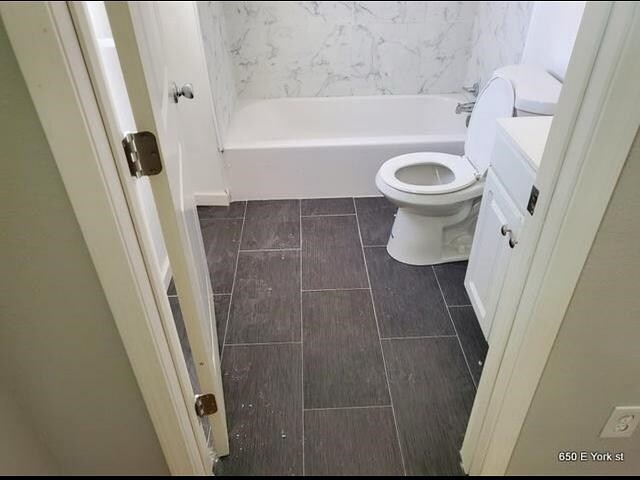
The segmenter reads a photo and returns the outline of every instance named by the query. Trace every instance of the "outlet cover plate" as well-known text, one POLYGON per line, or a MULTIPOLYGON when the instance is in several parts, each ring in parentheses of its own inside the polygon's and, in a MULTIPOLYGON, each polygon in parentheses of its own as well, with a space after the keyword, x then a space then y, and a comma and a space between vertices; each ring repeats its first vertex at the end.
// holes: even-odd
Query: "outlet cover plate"
POLYGON ((614 408, 612 413, 600 434, 600 438, 627 438, 631 436, 640 422, 640 406, 619 406, 614 408))

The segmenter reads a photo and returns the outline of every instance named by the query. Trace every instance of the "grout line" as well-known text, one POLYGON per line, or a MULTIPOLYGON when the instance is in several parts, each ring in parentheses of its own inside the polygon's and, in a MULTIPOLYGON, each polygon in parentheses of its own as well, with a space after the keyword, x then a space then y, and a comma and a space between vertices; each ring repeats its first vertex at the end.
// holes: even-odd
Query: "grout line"
POLYGON ((386 245, 363 245, 364 248, 385 248, 388 246, 386 245))
POLYGON ((369 288, 367 287, 351 287, 353 288, 349 288, 317 289, 306 289, 300 290, 304 293, 317 292, 322 292, 343 291, 364 290, 369 290, 369 288))
POLYGON ((381 337, 382 342, 383 341, 392 340, 409 340, 426 339, 449 338, 457 338, 457 335, 432 335, 430 336, 416 336, 394 337, 381 337))
POLYGON ((301 215, 301 218, 326 217, 333 217, 350 216, 354 216, 357 214, 355 213, 342 213, 340 214, 321 214, 305 215, 301 215))
POLYGON ((345 410, 367 409, 382 408, 392 408, 393 405, 387 404, 385 405, 378 405, 356 406, 334 407, 328 407, 308 408, 304 409, 305 412, 318 411, 322 411, 345 410))
POLYGON ((303 318, 303 307, 302 296, 303 288, 302 271, 303 265, 302 242, 302 201, 299 199, 299 238, 300 242, 299 246, 300 268, 299 274, 300 280, 300 293, 299 297, 300 319, 300 334, 301 356, 301 397, 302 413, 301 420, 302 434, 301 439, 302 445, 302 476, 305 476, 305 422, 304 389, 304 341, 303 318))
POLYGON ((274 248, 268 249, 239 249, 239 253, 250 253, 271 252, 275 252, 294 251, 298 251, 301 249, 298 247, 294 247, 290 248, 282 248, 278 249, 274 248))
MULTIPOLYGON (((226 292, 228 293, 213 293, 212 295, 213 297, 220 296, 230 296, 231 294, 231 292, 226 292)), ((171 298, 176 297, 177 297, 177 294, 167 294, 167 297, 171 298)))
POLYGON ((229 302, 229 307, 226 325, 224 334, 223 343, 220 361, 221 365, 223 360, 229 326, 231 320, 231 316, 230 316, 235 288, 236 282, 237 272, 240 254, 240 248, 242 240, 245 223, 245 219, 246 215, 248 202, 245 202, 242 222, 240 234, 238 242, 238 250, 236 255, 236 259, 233 278, 232 285, 229 302))
POLYGON ((396 432, 396 437, 398 444, 401 460, 404 476, 407 475, 403 451, 400 439, 398 424, 393 403, 393 396, 390 387, 389 376, 385 359, 380 330, 371 283, 364 249, 357 208, 355 198, 352 198, 356 215, 356 221, 361 248, 363 260, 365 267, 365 271, 369 288, 370 297, 379 340, 380 351, 382 356, 386 382, 390 401, 391 403, 391 409, 394 421, 396 432))
POLYGON ((243 343, 229 343, 224 345, 227 347, 237 347, 258 346, 281 345, 298 345, 302 343, 298 341, 283 341, 281 342, 265 342, 243 343))
POLYGON ((451 323, 453 328, 461 350, 471 379, 474 386, 477 392, 477 385, 471 370, 467 356, 465 351, 462 345, 457 329, 453 320, 448 306, 441 286, 436 272, 434 266, 431 266, 434 275, 437 283, 444 303, 451 323))
POLYGON ((462 305, 448 305, 449 308, 461 308, 472 307, 472 305, 470 304, 464 304, 462 305))

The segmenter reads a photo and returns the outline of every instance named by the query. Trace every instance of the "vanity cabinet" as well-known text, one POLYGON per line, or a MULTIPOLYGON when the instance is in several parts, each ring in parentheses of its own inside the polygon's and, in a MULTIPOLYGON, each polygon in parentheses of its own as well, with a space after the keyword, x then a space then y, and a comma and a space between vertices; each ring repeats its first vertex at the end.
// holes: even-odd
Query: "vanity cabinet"
POLYGON ((489 171, 486 182, 481 206, 465 280, 465 285, 484 335, 488 339, 490 335, 493 316, 512 249, 516 246, 517 238, 523 220, 523 216, 511 199, 494 172, 489 171))
POLYGON ((550 126, 551 117, 540 118, 527 118, 500 119, 498 131, 487 176, 464 284, 485 337, 491 344, 492 325, 494 316, 503 287, 506 272, 524 222, 529 215, 527 206, 550 126))

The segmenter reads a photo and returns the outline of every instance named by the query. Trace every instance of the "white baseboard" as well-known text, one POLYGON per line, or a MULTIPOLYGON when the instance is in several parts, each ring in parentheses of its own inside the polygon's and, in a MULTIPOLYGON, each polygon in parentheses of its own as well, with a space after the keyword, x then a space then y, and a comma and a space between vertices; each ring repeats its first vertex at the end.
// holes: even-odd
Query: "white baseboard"
POLYGON ((194 201, 197 206, 228 206, 230 203, 230 196, 228 190, 218 192, 200 193, 194 193, 194 201))

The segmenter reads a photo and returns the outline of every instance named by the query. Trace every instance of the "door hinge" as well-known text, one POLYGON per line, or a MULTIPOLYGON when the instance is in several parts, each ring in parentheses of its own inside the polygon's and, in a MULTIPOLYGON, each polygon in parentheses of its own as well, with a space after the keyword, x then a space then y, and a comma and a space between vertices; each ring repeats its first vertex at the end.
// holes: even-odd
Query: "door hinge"
POLYGON ((218 408, 215 396, 214 394, 200 394, 195 396, 195 410, 198 417, 202 417, 214 414, 218 411, 218 408))
POLYGON ((538 201, 539 191, 535 185, 533 185, 531 191, 527 206, 527 210, 532 216, 534 212, 537 202, 538 201))
POLYGON ((155 137, 153 133, 147 131, 127 133, 125 137, 122 141, 123 146, 128 162, 129 169, 132 176, 138 177, 156 175, 162 171, 162 165, 159 151, 155 137))

